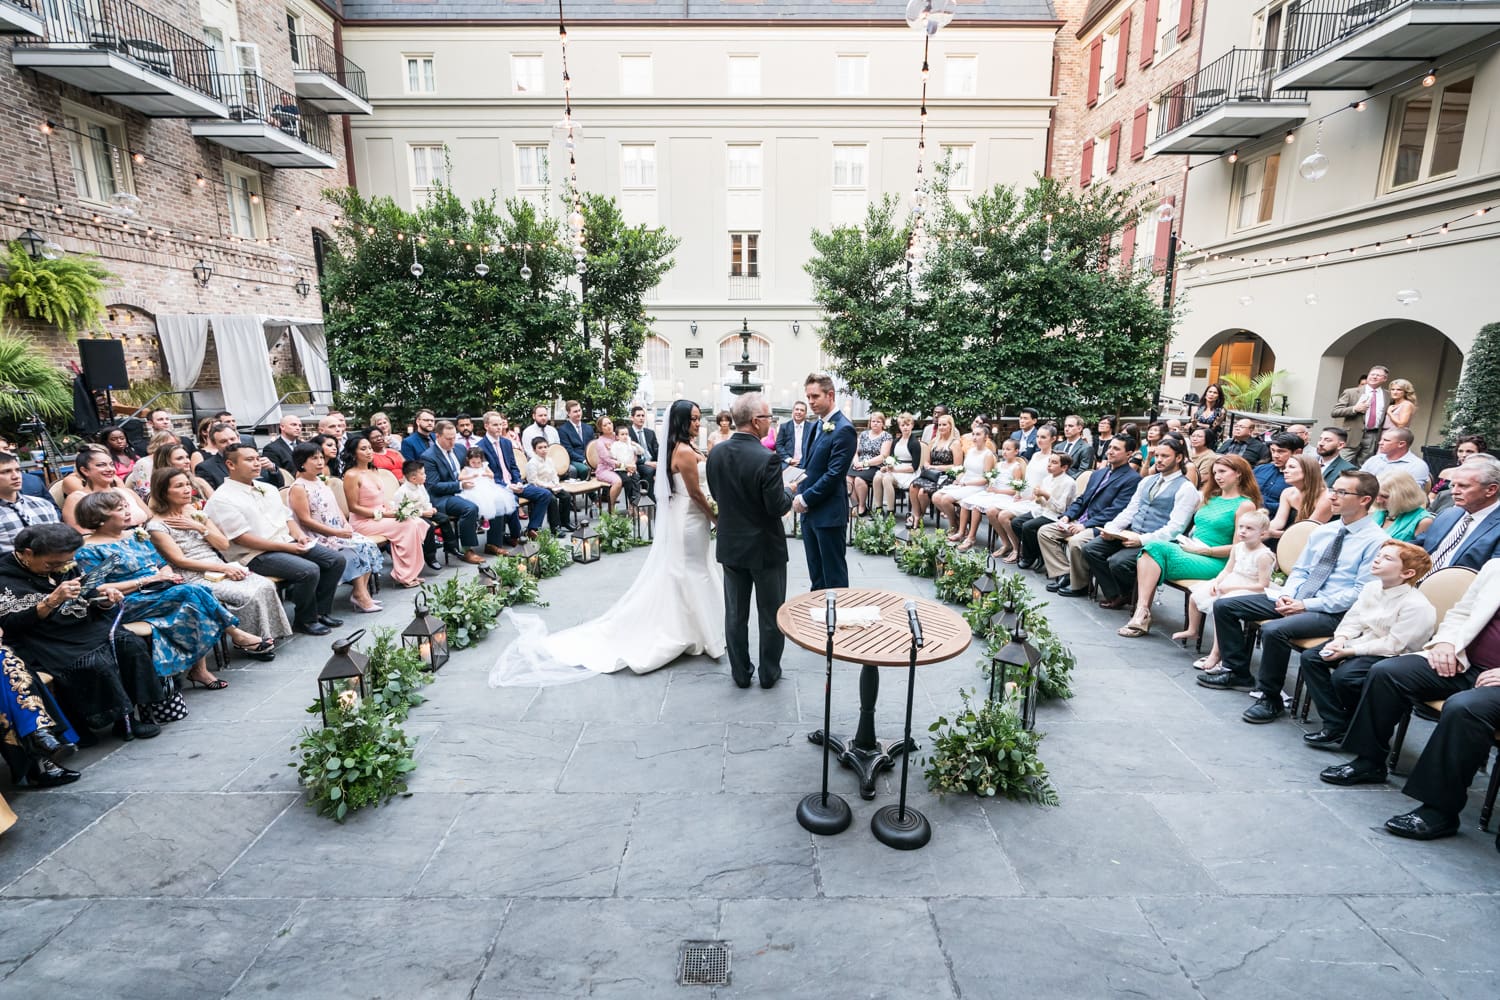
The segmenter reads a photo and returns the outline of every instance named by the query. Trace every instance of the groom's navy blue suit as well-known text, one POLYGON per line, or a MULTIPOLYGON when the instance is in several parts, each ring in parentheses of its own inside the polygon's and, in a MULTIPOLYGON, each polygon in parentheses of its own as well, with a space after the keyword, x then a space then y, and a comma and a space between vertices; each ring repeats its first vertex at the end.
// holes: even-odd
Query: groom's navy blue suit
POLYGON ((811 447, 804 453, 803 467, 807 477, 801 481, 798 493, 807 507, 801 521, 804 544, 812 590, 849 587, 845 548, 845 537, 848 516, 847 477, 855 454, 857 437, 853 424, 837 409, 830 417, 816 423, 811 447), (830 422, 833 429, 824 430, 830 422))

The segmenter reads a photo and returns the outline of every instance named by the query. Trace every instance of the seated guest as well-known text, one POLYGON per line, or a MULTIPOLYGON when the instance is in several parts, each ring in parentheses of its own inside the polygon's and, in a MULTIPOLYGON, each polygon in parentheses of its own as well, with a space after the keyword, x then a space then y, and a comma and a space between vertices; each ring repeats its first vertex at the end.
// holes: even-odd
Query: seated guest
POLYGON ((707 436, 705 451, 710 451, 718 444, 728 440, 734 433, 732 418, 728 411, 719 411, 715 417, 716 430, 707 436))
POLYGON ((1314 447, 1325 485, 1331 488, 1337 477, 1346 471, 1356 469, 1355 465, 1344 457, 1342 452, 1347 446, 1348 433, 1342 427, 1326 427, 1321 430, 1314 447))
POLYGON ((475 422, 473 417, 465 413, 460 413, 454 418, 458 444, 462 446, 466 451, 471 450, 477 445, 480 438, 475 433, 475 422))
MULTIPOLYGON (((973 509, 960 507, 960 501, 985 491, 989 473, 997 467, 997 458, 988 425, 976 418, 972 425, 970 434, 965 441, 962 468, 953 482, 933 494, 933 502, 940 513, 947 517, 950 526, 949 541, 965 540, 959 549, 966 550, 974 545, 968 523, 972 520, 976 525, 983 515, 976 515, 973 509)), ((1001 476, 1018 468, 1024 476, 1024 460, 1019 458, 1019 444, 1013 439, 1008 439, 1005 454, 1010 467, 1002 467, 1001 476)))
POLYGON ((559 443, 567 450, 570 460, 569 477, 583 479, 588 478, 590 472, 586 455, 587 444, 593 439, 593 429, 583 423, 581 404, 576 400, 568 400, 565 404, 566 419, 557 429, 559 443))
POLYGON ((1435 634, 1417 652, 1382 660, 1372 667, 1342 747, 1356 755, 1351 761, 1324 769, 1319 777, 1329 784, 1350 785, 1385 782, 1391 734, 1413 702, 1446 699, 1439 721, 1402 792, 1423 804, 1419 808, 1386 821, 1386 830, 1401 837, 1426 840, 1456 834, 1468 789, 1477 771, 1489 756, 1495 730, 1500 727, 1500 561, 1490 561, 1479 572, 1458 603, 1443 616, 1435 634))
POLYGON ((907 521, 907 528, 918 529, 926 510, 929 498, 941 488, 950 476, 951 467, 962 463, 964 455, 964 439, 956 433, 952 416, 946 412, 938 417, 935 431, 931 439, 923 444, 918 473, 911 483, 908 491, 910 511, 907 521))
MULTIPOLYGON (((644 406, 633 405, 630 412, 631 424, 629 431, 631 440, 637 448, 637 464, 638 474, 648 490, 652 489, 654 485, 659 448, 658 440, 654 431, 647 426, 647 413, 644 406)), ((501 425, 500 436, 505 436, 506 428, 505 418, 500 416, 501 425)), ((529 462, 529 456, 523 453, 521 457, 529 462)))
MULTIPOLYGON (((149 461, 153 477, 156 472, 166 469, 180 469, 188 474, 193 493, 193 503, 199 510, 212 494, 212 488, 204 481, 193 475, 191 455, 178 441, 174 440, 159 447, 144 461, 149 461)), ((149 481, 146 496, 149 500, 149 481)))
MULTIPOLYGON (((452 422, 444 420, 437 422, 433 445, 421 457, 426 470, 426 488, 436 509, 458 528, 456 532, 444 531, 445 546, 450 553, 471 564, 483 562, 482 557, 475 551, 479 545, 477 534, 478 508, 462 496, 463 487, 458 475, 463 463, 456 444, 456 429, 452 422)), ((504 525, 498 519, 489 525, 485 549, 492 554, 503 554, 501 547, 504 535, 504 525)))
POLYGON ((420 460, 425 452, 433 446, 436 418, 431 410, 423 408, 418 411, 414 420, 414 430, 400 443, 400 452, 406 460, 420 460))
POLYGON ((1046 461, 1046 474, 1029 490, 1030 494, 1007 510, 998 510, 986 513, 986 518, 1001 537, 1007 550, 1002 561, 1017 565, 1023 554, 1022 531, 1032 520, 1049 523, 1064 512, 1076 497, 1078 484, 1068 473, 1071 462, 1069 454, 1058 451, 1045 453, 1040 449, 1027 468, 1028 477, 1034 467, 1039 467, 1044 457, 1046 461))
POLYGON ((1116 435, 1117 418, 1107 415, 1100 418, 1097 424, 1093 444, 1094 459, 1092 468, 1101 468, 1105 463, 1105 456, 1112 438, 1116 435))
MULTIPOLYGON (((920 436, 921 443, 925 444, 930 443, 937 432, 939 422, 941 417, 950 413, 947 406, 943 404, 935 404, 931 410, 930 417, 920 436)), ((795 420, 797 411, 794 405, 793 415, 795 420)))
MULTIPOLYGON (((533 454, 527 463, 527 478, 529 482, 525 489, 551 493, 551 503, 542 502, 542 507, 548 511, 549 525, 554 534, 562 530, 573 530, 573 509, 571 500, 562 488, 561 481, 555 468, 547 457, 547 451, 550 446, 545 437, 537 436, 532 440, 533 454)), ((537 501, 532 499, 532 524, 536 525, 537 511, 537 501)))
POLYGON ((958 515, 956 531, 948 535, 951 541, 961 541, 960 550, 965 552, 976 544, 978 525, 1003 511, 1008 513, 1029 497, 1032 482, 1040 479, 1031 473, 1034 464, 1040 470, 1045 462, 1045 456, 1030 463, 1020 457, 1019 444, 1013 437, 1002 441, 1000 455, 996 458, 986 435, 984 449, 974 443, 984 425, 976 422, 975 432, 966 445, 964 473, 957 482, 934 495, 934 504, 952 520, 955 507, 958 515), (980 486, 966 485, 965 480, 972 482, 977 476, 970 470, 976 467, 980 470, 977 475, 980 486), (982 457, 984 461, 976 465, 975 458, 982 457), (1017 481, 1025 484, 1018 489, 1017 481))
POLYGON ((1070 459, 1067 473, 1076 480, 1082 472, 1094 467, 1094 450, 1085 437, 1083 421, 1079 415, 1071 414, 1064 418, 1062 439, 1054 444, 1054 450, 1067 454, 1070 459))
POLYGON ((377 545, 349 526, 326 479, 326 446, 333 438, 318 442, 320 435, 311 442, 299 444, 293 454, 293 464, 298 473, 287 494, 287 503, 302 530, 325 547, 339 553, 346 562, 339 582, 352 584, 352 600, 357 610, 364 613, 374 613, 382 610, 382 605, 373 599, 369 591, 370 575, 379 573, 383 566, 383 557, 377 545))
MULTIPOLYGON (((20 493, 43 501, 53 506, 55 512, 56 507, 48 490, 46 480, 37 473, 21 470, 20 474, 21 480, 20 493)), ((10 454, 17 457, 18 463, 22 454, 13 442, 0 435, 0 453, 10 454)))
POLYGON ((1359 704, 1368 674, 1376 662, 1418 649, 1431 637, 1436 626, 1436 612, 1429 600, 1411 585, 1429 572, 1432 560, 1420 547, 1406 542, 1388 542, 1379 549, 1370 567, 1371 579, 1333 633, 1333 639, 1300 654, 1301 675, 1317 708, 1322 727, 1319 732, 1303 735, 1304 744, 1317 749, 1337 750, 1343 743, 1350 718, 1359 704))
POLYGON ((109 455, 116 478, 122 481, 129 476, 139 458, 129 443, 124 429, 120 427, 107 427, 98 435, 98 443, 105 447, 109 455))
POLYGON ((1197 482, 1200 487, 1208 482, 1211 477, 1214 462, 1219 456, 1211 445, 1208 430, 1202 427, 1192 427, 1187 440, 1189 455, 1187 468, 1193 468, 1197 474, 1197 482))
POLYGON ((253 444, 253 442, 245 439, 239 432, 237 424, 237 419, 233 414, 226 410, 221 410, 214 415, 214 422, 225 424, 235 431, 236 436, 235 440, 246 444, 253 444))
POLYGON ((192 453, 192 462, 195 475, 202 475, 196 471, 198 467, 209 455, 219 453, 213 442, 213 429, 219 422, 210 417, 206 417, 199 421, 195 435, 195 449, 192 453))
POLYGON ((151 435, 162 433, 169 433, 191 454, 195 447, 193 438, 188 435, 178 435, 174 425, 172 413, 167 409, 158 407, 150 411, 148 418, 148 429, 151 435))
MULTIPOLYGON (((1121 435, 1115 435, 1106 451, 1104 463, 1095 469, 1086 489, 1055 522, 1040 527, 1035 533, 1037 548, 1049 580, 1047 590, 1068 597, 1088 595, 1089 570, 1083 554, 1083 547, 1095 537, 1096 531, 1126 508, 1133 498, 1140 476, 1127 464, 1134 449, 1133 441, 1121 435)), ((1023 545, 1031 533, 1023 532, 1023 545)))
MULTIPOLYGON (((194 473, 213 489, 218 490, 229 477, 229 471, 227 463, 227 449, 230 445, 239 443, 237 430, 227 424, 217 423, 210 428, 210 449, 202 453, 203 457, 195 467, 194 473)), ((257 456, 257 476, 262 475, 261 458, 257 456)))
POLYGON ((1273 518, 1277 516, 1281 494, 1286 486, 1283 470, 1290 459, 1301 452, 1301 440, 1288 433, 1278 433, 1269 444, 1269 460, 1254 468, 1255 478, 1261 493, 1262 505, 1273 518))
MULTIPOLYGON (((994 551, 1011 563, 1019 561, 1019 541, 1011 526, 1015 515, 1033 513, 1038 509, 1034 500, 1036 491, 1047 476, 1057 434, 1055 427, 1049 423, 1037 427, 1037 450, 1030 460, 1015 459, 1016 465, 1012 469, 998 471, 985 491, 960 501, 961 506, 979 512, 990 525, 993 537, 998 537, 1001 545, 994 551), (1015 490, 1009 474, 1020 468, 1025 485, 1021 490, 1015 490)), ((977 537, 979 517, 971 517, 967 536, 972 539, 977 537)), ((1004 466, 1005 454, 998 464, 1004 466)), ((1075 489, 1068 497, 1071 502, 1075 489)))
POLYGON ((1471 457, 1488 452, 1486 441, 1482 435, 1465 435, 1458 438, 1455 443, 1455 462, 1453 466, 1445 469, 1434 479, 1429 490, 1427 505, 1434 514, 1439 513, 1451 507, 1453 502, 1450 490, 1451 473, 1471 457))
POLYGON ((864 516, 869 512, 871 492, 876 475, 883 468, 885 460, 891 453, 893 443, 891 435, 886 431, 884 414, 874 410, 870 415, 867 429, 861 432, 857 440, 856 453, 847 478, 847 484, 852 500, 855 516, 864 516))
POLYGON ((1153 457, 1155 446, 1160 442, 1167 432, 1168 428, 1165 421, 1158 420, 1147 425, 1144 434, 1144 439, 1139 445, 1137 454, 1145 465, 1149 465, 1154 461, 1153 457))
MULTIPOLYGON (((1153 473, 1140 481, 1126 507, 1100 528, 1099 535, 1083 546, 1083 557, 1093 576, 1102 598, 1101 607, 1116 609, 1129 606, 1136 591, 1136 564, 1146 544, 1174 538, 1186 530, 1199 502, 1198 493, 1181 473, 1187 453, 1179 438, 1162 439, 1156 447, 1153 473)), ((1144 612, 1149 616, 1149 602, 1144 612)))
POLYGON ((1037 427, 1039 420, 1039 411, 1032 407, 1023 407, 1018 414, 1019 429, 1010 435, 1010 439, 1017 442, 1019 456, 1028 463, 1037 450, 1037 427))
POLYGON ((897 418, 898 433, 891 443, 890 450, 886 453, 888 461, 876 469, 872 481, 873 506, 878 510, 890 513, 895 513, 897 491, 905 491, 916 476, 916 465, 921 455, 920 437, 914 433, 914 415, 904 411, 897 418))
POLYGON ((149 494, 150 480, 154 467, 154 457, 156 450, 164 446, 179 444, 176 434, 167 433, 155 433, 148 439, 146 454, 136 460, 128 475, 123 478, 123 485, 134 492, 144 500, 149 494))
POLYGON ((367 432, 366 437, 371 447, 371 463, 375 468, 387 470, 399 481, 402 477, 402 469, 406 461, 398 449, 389 447, 387 435, 377 427, 372 427, 367 432))
POLYGON ((1235 420, 1232 426, 1232 436, 1223 442, 1217 449, 1220 454, 1240 455, 1253 466, 1265 461, 1268 456, 1267 443, 1254 435, 1254 421, 1246 416, 1235 420))
POLYGON ((274 659, 275 640, 291 635, 291 626, 274 582, 237 563, 224 560, 231 544, 223 532, 195 503, 191 477, 182 469, 169 468, 158 471, 153 478, 150 505, 155 516, 145 528, 158 553, 187 582, 205 585, 250 635, 264 637, 260 642, 251 645, 237 644, 251 658, 268 661, 274 659))
POLYGON ((477 507, 481 520, 504 517, 513 511, 517 505, 517 499, 512 492, 497 485, 482 449, 476 447, 467 451, 464 456, 464 463, 459 473, 460 486, 466 499, 477 507))
MULTIPOLYGON (((1326 524, 1332 517, 1331 496, 1321 476, 1316 460, 1301 453, 1294 453, 1283 463, 1281 475, 1284 486, 1279 498, 1278 509, 1270 527, 1270 538, 1279 539, 1292 524, 1298 521, 1312 521, 1326 524)), ((1257 483, 1262 480, 1261 470, 1275 464, 1274 456, 1271 462, 1255 468, 1257 483)))
POLYGON ((416 504, 416 512, 428 527, 422 542, 423 557, 427 568, 438 572, 444 567, 436 558, 436 548, 439 530, 445 533, 456 530, 448 519, 434 507, 425 487, 426 467, 420 460, 408 460, 403 465, 403 478, 392 497, 392 505, 399 506, 404 500, 410 500, 416 504))
POLYGON ((149 720, 154 707, 170 698, 154 668, 149 642, 124 629, 116 629, 117 606, 125 597, 118 586, 91 581, 86 593, 81 571, 73 564, 84 539, 76 529, 64 524, 36 524, 23 529, 15 538, 16 550, 0 555, 0 628, 7 634, 8 644, 31 670, 50 673, 59 703, 80 726, 80 745, 94 744, 92 729, 112 725, 118 739, 150 738, 160 734, 160 728, 149 720), (132 718, 137 706, 143 711, 141 722, 132 718))
POLYGON ((1378 477, 1388 470, 1401 469, 1410 473, 1424 489, 1431 478, 1426 462, 1409 450, 1415 438, 1411 431, 1402 428, 1388 428, 1381 433, 1377 453, 1369 457, 1361 466, 1361 470, 1378 477))
POLYGON ((252 446, 233 444, 225 451, 230 476, 207 504, 204 512, 219 526, 230 541, 229 557, 261 575, 280 579, 290 587, 294 607, 293 628, 298 632, 322 637, 343 624, 342 620, 331 616, 334 595, 346 564, 343 554, 317 543, 300 527, 275 488, 255 480, 260 472, 259 457, 252 446))
POLYGON ((5 680, 0 685, 0 755, 9 766, 12 785, 26 784, 32 787, 52 787, 77 781, 81 774, 60 764, 76 752, 79 738, 48 689, 10 648, 0 645, 0 669, 5 680))
POLYGON ((113 584, 124 596, 124 620, 144 622, 152 626, 151 658, 158 675, 165 678, 186 672, 192 685, 215 690, 229 686, 209 672, 205 659, 226 631, 237 647, 262 653, 268 651, 275 641, 237 627, 238 619, 221 605, 207 586, 189 582, 157 553, 145 531, 131 529, 123 502, 115 494, 93 494, 80 504, 79 519, 83 529, 93 532, 75 557, 85 574, 100 569, 102 582, 113 584))
MULTIPOLYGON (((1123 637, 1137 637, 1147 634, 1151 624, 1151 606, 1158 586, 1163 582, 1213 579, 1223 570, 1233 548, 1237 519, 1259 508, 1259 496, 1250 467, 1239 456, 1220 456, 1215 463, 1210 478, 1201 491, 1201 504, 1192 515, 1190 537, 1175 533, 1163 534, 1164 528, 1152 533, 1155 537, 1143 535, 1140 557, 1136 562, 1136 610, 1130 621, 1117 632, 1123 637)), ((1147 479, 1137 490, 1137 495, 1153 481, 1147 479)), ((1185 487, 1178 485, 1179 499, 1185 487)), ((1089 548, 1085 546, 1085 558, 1090 556, 1089 548)))
POLYGON ((1454 507, 1435 517, 1428 530, 1414 540, 1432 555, 1434 571, 1456 565, 1476 569, 1500 553, 1500 517, 1495 516, 1500 499, 1500 460, 1479 454, 1453 472, 1451 479, 1454 507))
POLYGON ((8 452, 0 452, 0 552, 12 551, 16 535, 25 528, 33 524, 58 523, 59 511, 50 499, 44 500, 22 494, 22 477, 18 457, 8 452))
POLYGON ((280 421, 278 427, 278 435, 262 448, 262 456, 269 459, 279 469, 287 473, 288 478, 296 475, 292 463, 292 451, 302 440, 303 425, 300 417, 295 415, 285 415, 280 421))
POLYGON ((1297 437, 1301 444, 1299 453, 1306 454, 1310 457, 1316 457, 1316 452, 1310 440, 1310 430, 1307 425, 1299 423, 1293 423, 1286 428, 1286 432, 1297 437))
POLYGON ((75 467, 84 487, 65 498, 61 514, 62 522, 79 528, 76 512, 80 501, 87 496, 103 493, 115 494, 125 499, 131 526, 144 524, 151 517, 141 498, 132 491, 120 485, 114 464, 105 449, 99 445, 82 445, 75 459, 75 467))
POLYGON ((317 447, 321 452, 324 462, 323 474, 325 478, 337 478, 342 472, 338 450, 340 446, 337 437, 320 432, 312 437, 308 443, 317 447))
MULTIPOLYGON (((424 563, 424 544, 431 528, 421 516, 396 520, 397 509, 394 503, 386 501, 383 489, 375 474, 371 444, 367 437, 351 436, 344 449, 347 465, 342 484, 349 513, 350 526, 361 535, 384 538, 389 544, 393 559, 392 578, 400 587, 411 588, 420 584, 420 573, 424 563)), ((426 510, 431 503, 424 503, 421 509, 426 510)))
POLYGON ((1378 477, 1381 491, 1372 515, 1392 539, 1399 541, 1412 541, 1430 528, 1434 518, 1425 506, 1425 495, 1413 477, 1404 470, 1391 470, 1378 477))
POLYGON ((393 434, 393 428, 389 416, 383 411, 377 411, 370 416, 369 424, 370 428, 380 430, 387 442, 396 442, 397 438, 393 434))
POLYGON ((630 439, 628 426, 623 423, 614 429, 614 441, 607 447, 617 473, 624 483, 625 494, 630 504, 635 504, 640 495, 641 483, 637 453, 637 446, 630 439))
MULTIPOLYGON (((572 502, 556 483, 550 486, 539 484, 533 471, 528 471, 529 483, 523 480, 515 444, 505 435, 506 423, 505 417, 494 410, 484 414, 485 435, 479 445, 489 463, 496 483, 528 504, 529 518, 525 531, 528 536, 534 538, 544 521, 550 521, 555 532, 559 523, 572 526, 572 502)), ((507 540, 518 544, 522 531, 518 509, 513 509, 506 518, 507 540)), ((549 444, 545 435, 535 435, 531 441, 543 441, 543 455, 549 444)), ((519 456, 531 470, 530 458, 519 456)), ((550 480, 556 480, 555 468, 550 480)))
POLYGON ((520 439, 524 452, 528 455, 533 453, 532 443, 537 437, 541 437, 550 444, 559 444, 559 436, 557 428, 550 424, 550 407, 546 404, 538 404, 532 410, 533 422, 522 431, 520 439))
POLYGON ((1262 655, 1258 684, 1262 698, 1243 713, 1242 720, 1256 725, 1272 722, 1284 712, 1282 690, 1294 639, 1331 634, 1369 579, 1369 566, 1375 553, 1389 539, 1367 514, 1380 488, 1374 476, 1361 472, 1350 472, 1339 478, 1333 490, 1332 511, 1339 519, 1313 530, 1279 597, 1274 600, 1262 594, 1236 597, 1214 603, 1214 619, 1225 672, 1198 677, 1199 685, 1221 690, 1257 690, 1257 681, 1250 673, 1251 648, 1243 626, 1265 620, 1260 629, 1262 655))
MULTIPOLYGON (((1235 540, 1224 568, 1210 581, 1193 584, 1187 607, 1187 629, 1173 634, 1173 639, 1183 643, 1198 640, 1201 636, 1204 616, 1211 613, 1217 599, 1244 594, 1264 594, 1271 583, 1271 577, 1276 565, 1276 554, 1264 544, 1269 531, 1270 520, 1262 508, 1239 513, 1235 522, 1235 540)), ((1216 635, 1209 654, 1195 661, 1194 668, 1212 673, 1221 672, 1219 643, 1216 635)), ((1225 456, 1226 460, 1232 460, 1234 456, 1225 456)))
MULTIPOLYGON (((595 449, 596 464, 592 471, 593 478, 608 486, 608 508, 612 510, 624 487, 624 480, 617 468, 616 457, 611 449, 615 436, 613 423, 609 417, 603 415, 596 420, 594 438, 597 443, 595 449)), ((712 448, 713 442, 711 434, 709 443, 712 448)))
POLYGON ((791 420, 785 422, 778 428, 776 450, 785 466, 800 466, 811 446, 814 423, 806 419, 807 409, 805 401, 799 400, 793 404, 791 420))

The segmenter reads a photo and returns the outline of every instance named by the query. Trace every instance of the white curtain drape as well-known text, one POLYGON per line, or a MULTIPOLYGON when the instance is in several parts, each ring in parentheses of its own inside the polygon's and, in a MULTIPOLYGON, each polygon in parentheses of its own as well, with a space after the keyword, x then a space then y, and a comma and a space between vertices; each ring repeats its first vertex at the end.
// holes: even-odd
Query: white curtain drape
POLYGON ((331 374, 328 362, 325 332, 322 323, 294 324, 290 327, 295 348, 315 404, 331 407, 333 403, 331 374))
POLYGON ((157 331, 167 365, 170 382, 173 389, 182 390, 193 388, 198 380, 206 353, 209 317, 201 315, 158 315, 156 319, 157 331))
POLYGON ((218 357, 224 405, 242 426, 248 427, 250 421, 261 420, 274 424, 280 420, 279 407, 274 407, 277 397, 269 363, 264 317, 245 315, 213 315, 206 317, 211 323, 218 357))

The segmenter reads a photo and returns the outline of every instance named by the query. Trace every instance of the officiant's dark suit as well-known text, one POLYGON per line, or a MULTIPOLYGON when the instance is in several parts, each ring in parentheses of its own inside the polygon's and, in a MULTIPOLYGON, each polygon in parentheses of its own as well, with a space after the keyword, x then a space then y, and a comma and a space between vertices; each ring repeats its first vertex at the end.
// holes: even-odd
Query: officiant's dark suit
POLYGON ((788 555, 781 519, 791 509, 792 497, 783 486, 780 458, 762 444, 756 435, 741 429, 711 451, 707 461, 708 488, 719 507, 716 558, 723 568, 726 643, 733 680, 742 688, 749 686, 755 667, 749 658, 748 625, 750 599, 753 588, 757 608, 759 636, 759 678, 762 687, 772 687, 780 676, 784 637, 776 624, 776 612, 785 599, 788 555))

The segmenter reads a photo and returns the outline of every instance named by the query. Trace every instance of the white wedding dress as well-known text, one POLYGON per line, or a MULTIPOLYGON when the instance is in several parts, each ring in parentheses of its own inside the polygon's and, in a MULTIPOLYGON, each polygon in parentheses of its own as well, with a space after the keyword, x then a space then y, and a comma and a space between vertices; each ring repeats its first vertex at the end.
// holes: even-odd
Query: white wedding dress
POLYGON ((519 633, 500 655, 490 674, 490 686, 548 686, 569 683, 627 668, 638 674, 653 671, 684 655, 707 654, 716 659, 725 653, 722 576, 711 550, 710 522, 689 497, 681 475, 670 473, 663 427, 654 493, 658 505, 654 541, 644 565, 616 603, 595 617, 560 632, 550 633, 539 616, 504 611, 519 633), (675 489, 667 488, 669 474, 675 489))

